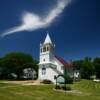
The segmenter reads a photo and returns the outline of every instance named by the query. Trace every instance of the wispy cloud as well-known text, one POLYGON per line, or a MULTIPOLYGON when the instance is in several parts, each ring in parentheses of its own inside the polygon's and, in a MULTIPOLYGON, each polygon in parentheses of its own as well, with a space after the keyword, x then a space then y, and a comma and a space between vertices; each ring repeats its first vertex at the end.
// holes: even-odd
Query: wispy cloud
POLYGON ((68 4, 72 1, 70 0, 57 0, 57 5, 52 9, 51 10, 48 14, 48 15, 44 17, 46 18, 42 18, 42 17, 37 15, 33 13, 27 12, 23 14, 22 20, 22 24, 18 26, 16 26, 8 30, 2 34, 0 35, 3 36, 4 36, 12 34, 16 32, 25 31, 33 31, 37 29, 48 27, 55 19, 56 17, 60 15, 66 6, 68 6, 68 4))

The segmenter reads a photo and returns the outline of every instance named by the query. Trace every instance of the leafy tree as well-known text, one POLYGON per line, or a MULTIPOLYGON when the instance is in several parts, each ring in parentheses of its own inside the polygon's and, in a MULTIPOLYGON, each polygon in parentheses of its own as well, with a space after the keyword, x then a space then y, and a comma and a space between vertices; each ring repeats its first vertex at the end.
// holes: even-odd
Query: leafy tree
POLYGON ((72 64, 74 69, 80 70, 82 65, 83 60, 79 60, 71 62, 74 64, 72 64))
POLYGON ((2 58, 3 60, 2 61, 3 67, 7 67, 6 68, 9 73, 16 73, 18 77, 18 79, 19 79, 21 75, 24 68, 33 68, 37 71, 38 70, 37 61, 32 58, 33 57, 28 54, 20 53, 21 52, 16 52, 14 53, 10 53, 6 55, 6 56, 2 58))
POLYGON ((100 58, 95 58, 93 62, 95 67, 95 71, 96 77, 100 79, 100 58))
POLYGON ((7 67, 4 66, 3 62, 3 58, 0 58, 0 79, 4 79, 8 77, 9 69, 8 71, 7 67))
POLYGON ((94 66, 92 62, 92 59, 88 57, 85 57, 83 60, 73 61, 73 67, 76 69, 80 70, 81 76, 81 77, 86 79, 90 79, 90 76, 94 75, 95 69, 94 71, 94 66))
POLYGON ((94 69, 93 62, 92 64, 91 58, 86 57, 83 61, 82 63, 81 70, 81 74, 82 78, 89 79, 90 79, 90 76, 94 75, 95 70, 94 69))

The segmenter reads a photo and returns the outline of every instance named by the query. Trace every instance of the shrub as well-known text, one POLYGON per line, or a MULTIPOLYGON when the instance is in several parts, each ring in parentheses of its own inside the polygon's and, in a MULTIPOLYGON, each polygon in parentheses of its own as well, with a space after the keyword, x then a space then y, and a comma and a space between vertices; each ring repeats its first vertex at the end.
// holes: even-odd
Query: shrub
POLYGON ((62 88, 58 85, 57 84, 56 89, 60 89, 62 88))
POLYGON ((52 81, 48 80, 43 80, 42 83, 47 84, 52 84, 52 81))
POLYGON ((70 85, 69 87, 68 85, 66 88, 67 91, 70 91, 71 89, 70 85))
POLYGON ((66 80, 66 84, 72 84, 73 83, 73 79, 69 77, 67 77, 66 80))
POLYGON ((58 86, 60 85, 56 86, 56 89, 60 90, 69 91, 71 90, 71 87, 69 86, 58 86))
POLYGON ((67 86, 62 86, 62 89, 66 91, 70 91, 71 89, 72 88, 68 86, 66 87, 67 86))
POLYGON ((64 86, 60 87, 63 89, 61 90, 66 90, 66 87, 64 86))

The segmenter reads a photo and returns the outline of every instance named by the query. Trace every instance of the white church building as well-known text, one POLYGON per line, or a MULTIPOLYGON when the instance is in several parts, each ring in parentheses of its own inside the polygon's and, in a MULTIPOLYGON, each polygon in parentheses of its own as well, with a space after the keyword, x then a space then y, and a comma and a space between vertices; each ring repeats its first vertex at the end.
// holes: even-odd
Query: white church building
POLYGON ((70 75, 68 76, 73 77, 73 69, 71 65, 72 64, 69 64, 64 60, 60 57, 56 56, 54 52, 55 48, 55 46, 52 42, 50 37, 48 33, 45 39, 44 43, 40 44, 40 53, 39 68, 38 79, 42 81, 43 80, 49 80, 53 82, 54 84, 56 81, 56 79, 55 78, 59 75, 64 75, 67 70, 67 75, 70 75))

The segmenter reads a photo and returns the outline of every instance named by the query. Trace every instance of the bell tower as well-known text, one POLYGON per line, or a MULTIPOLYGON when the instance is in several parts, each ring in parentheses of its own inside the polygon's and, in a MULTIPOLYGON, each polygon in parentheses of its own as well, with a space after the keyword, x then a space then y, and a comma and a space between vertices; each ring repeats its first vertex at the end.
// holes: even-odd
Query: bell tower
POLYGON ((49 63, 53 60, 54 54, 54 48, 55 46, 52 42, 50 37, 48 33, 47 34, 47 35, 43 44, 40 44, 40 63, 38 64, 42 64, 49 63))
POLYGON ((46 37, 43 43, 41 44, 40 45, 40 55, 39 66, 38 75, 38 79, 42 81, 43 80, 48 79, 46 80, 50 80, 54 82, 55 82, 54 75, 55 77, 56 73, 54 70, 56 70, 57 66, 55 63, 55 58, 54 54, 55 56, 54 51, 55 45, 53 44, 50 37, 48 33, 47 33, 46 37))

